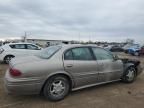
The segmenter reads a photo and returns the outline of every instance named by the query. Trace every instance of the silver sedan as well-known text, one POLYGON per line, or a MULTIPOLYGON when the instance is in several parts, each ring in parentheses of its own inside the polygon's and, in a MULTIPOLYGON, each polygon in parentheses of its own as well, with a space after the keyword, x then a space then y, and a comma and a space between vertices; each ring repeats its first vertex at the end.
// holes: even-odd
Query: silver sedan
POLYGON ((21 58, 15 58, 11 60, 9 68, 6 73, 4 80, 6 89, 8 93, 13 94, 38 94, 43 93, 44 96, 48 99, 52 101, 57 101, 62 99, 72 90, 76 90, 97 85, 111 82, 116 81, 122 80, 123 82, 130 83, 134 81, 137 75, 138 75, 142 72, 142 68, 140 66, 140 62, 126 59, 120 59, 115 55, 114 55, 110 52, 102 48, 92 45, 64 45, 60 46, 52 46, 44 49, 38 54, 34 56, 30 56, 21 58))

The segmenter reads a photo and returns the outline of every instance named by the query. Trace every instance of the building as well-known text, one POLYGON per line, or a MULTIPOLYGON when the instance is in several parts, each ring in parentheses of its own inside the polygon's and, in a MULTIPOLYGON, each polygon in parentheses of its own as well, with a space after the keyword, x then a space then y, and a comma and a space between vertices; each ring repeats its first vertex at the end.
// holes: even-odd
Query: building
POLYGON ((71 44, 74 42, 72 41, 58 40, 52 40, 38 39, 27 39, 26 42, 31 43, 37 44, 41 46, 45 47, 53 45, 67 44, 71 44))
POLYGON ((2 40, 1 42, 0 40, 0 46, 4 45, 3 44, 2 40))

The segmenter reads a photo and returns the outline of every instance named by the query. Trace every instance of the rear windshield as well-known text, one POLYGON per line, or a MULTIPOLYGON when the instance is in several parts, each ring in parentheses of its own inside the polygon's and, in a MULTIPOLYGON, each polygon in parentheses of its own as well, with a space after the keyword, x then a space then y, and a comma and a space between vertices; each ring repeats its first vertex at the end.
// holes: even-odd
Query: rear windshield
POLYGON ((40 53, 39 53, 35 56, 41 57, 39 58, 47 59, 54 55, 61 47, 62 46, 51 46, 49 47, 48 47, 44 49, 41 50, 40 53))

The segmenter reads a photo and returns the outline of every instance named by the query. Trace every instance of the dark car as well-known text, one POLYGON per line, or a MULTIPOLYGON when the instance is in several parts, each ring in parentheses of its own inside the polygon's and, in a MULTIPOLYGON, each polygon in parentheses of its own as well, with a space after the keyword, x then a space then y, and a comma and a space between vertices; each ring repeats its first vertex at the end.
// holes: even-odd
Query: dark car
POLYGON ((142 46, 140 52, 139 50, 139 55, 144 55, 144 46, 142 46))
POLYGON ((117 46, 112 46, 110 49, 111 52, 123 52, 124 51, 122 47, 115 45, 117 46))

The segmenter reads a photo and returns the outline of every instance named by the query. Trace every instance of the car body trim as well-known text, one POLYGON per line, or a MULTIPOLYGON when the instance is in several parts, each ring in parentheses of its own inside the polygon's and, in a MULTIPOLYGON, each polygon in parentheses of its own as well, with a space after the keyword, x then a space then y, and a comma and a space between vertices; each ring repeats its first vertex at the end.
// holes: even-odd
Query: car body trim
POLYGON ((86 88, 91 87, 98 85, 109 83, 119 81, 122 79, 117 79, 119 80, 115 80, 103 82, 92 84, 87 85, 75 88, 72 89, 72 91, 74 91, 86 88))

